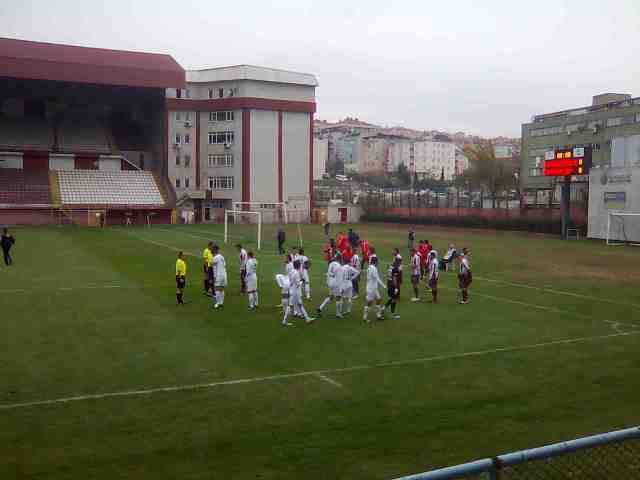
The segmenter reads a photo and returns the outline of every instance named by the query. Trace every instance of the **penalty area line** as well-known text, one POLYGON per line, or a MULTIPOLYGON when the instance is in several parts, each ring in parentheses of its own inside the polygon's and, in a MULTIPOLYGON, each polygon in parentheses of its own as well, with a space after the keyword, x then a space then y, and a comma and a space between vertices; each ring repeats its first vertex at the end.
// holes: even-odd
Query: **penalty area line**
POLYGON ((604 340, 640 334, 640 330, 596 336, 572 338, 517 346, 505 347, 459 353, 371 364, 366 364, 347 367, 278 374, 260 377, 253 377, 206 383, 179 385, 93 394, 64 397, 54 399, 6 404, 0 404, 0 411, 8 411, 21 408, 54 405, 85 401, 124 397, 149 396, 154 394, 201 390, 227 386, 274 381, 302 377, 315 376, 334 385, 338 383, 327 376, 333 373, 339 373, 369 370, 467 358, 493 355, 501 353, 514 352, 545 348, 553 346, 566 345, 604 340))

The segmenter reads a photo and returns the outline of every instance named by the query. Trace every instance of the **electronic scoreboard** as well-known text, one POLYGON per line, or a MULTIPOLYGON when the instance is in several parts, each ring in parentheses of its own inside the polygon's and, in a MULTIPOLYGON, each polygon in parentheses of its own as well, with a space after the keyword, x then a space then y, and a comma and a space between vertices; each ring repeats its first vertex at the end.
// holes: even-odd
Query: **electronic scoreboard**
POLYGON ((544 166, 544 176, 559 176, 566 177, 576 175, 584 175, 589 173, 592 161, 592 146, 586 147, 579 147, 559 149, 546 152, 544 166))

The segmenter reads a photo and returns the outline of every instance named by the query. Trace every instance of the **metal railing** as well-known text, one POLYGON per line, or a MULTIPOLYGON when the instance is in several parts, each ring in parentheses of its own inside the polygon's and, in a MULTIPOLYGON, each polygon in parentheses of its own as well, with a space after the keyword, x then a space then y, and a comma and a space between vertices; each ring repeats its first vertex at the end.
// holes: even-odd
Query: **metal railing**
POLYGON ((399 478, 398 480, 558 480, 564 479, 581 480, 627 480, 640 479, 640 427, 626 429, 517 452, 423 473, 399 478))

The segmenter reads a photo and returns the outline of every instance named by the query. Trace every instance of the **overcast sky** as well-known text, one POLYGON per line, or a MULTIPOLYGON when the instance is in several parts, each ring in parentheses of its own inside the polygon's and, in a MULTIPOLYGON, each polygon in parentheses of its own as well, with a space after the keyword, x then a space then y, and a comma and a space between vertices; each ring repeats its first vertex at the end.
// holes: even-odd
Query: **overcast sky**
POLYGON ((384 125, 402 125, 419 129, 457 130, 488 136, 520 136, 520 125, 534 114, 590 104, 591 95, 608 91, 631 93, 640 97, 640 63, 636 52, 640 43, 640 0, 457 0, 453 1, 417 0, 408 1, 350 0, 223 1, 219 0, 111 0, 104 2, 96 0, 1 0, 0 5, 0 36, 110 48, 169 53, 186 69, 247 63, 314 73, 319 81, 317 118, 336 120, 348 115, 384 125))

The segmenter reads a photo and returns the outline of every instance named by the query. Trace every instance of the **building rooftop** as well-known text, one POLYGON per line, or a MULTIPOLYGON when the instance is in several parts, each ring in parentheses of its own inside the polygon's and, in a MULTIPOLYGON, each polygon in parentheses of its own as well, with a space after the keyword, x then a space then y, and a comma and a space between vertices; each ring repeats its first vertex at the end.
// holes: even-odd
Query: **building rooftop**
MULTIPOLYGON (((609 102, 564 110, 543 114, 533 116, 532 123, 542 122, 547 120, 571 116, 582 115, 595 112, 618 108, 622 108, 640 104, 640 97, 632 98, 630 94, 626 98, 609 102)), ((603 94, 598 96, 611 95, 613 94, 603 94)))
POLYGON ((312 74, 302 73, 279 69, 263 67, 251 65, 236 65, 234 66, 220 67, 197 70, 188 70, 186 73, 187 82, 196 83, 202 83, 226 81, 241 80, 251 80, 277 83, 294 84, 315 87, 319 85, 316 77, 312 74))
POLYGON ((96 48, 4 38, 0 38, 0 77, 96 84, 103 85, 116 85, 138 87, 165 88, 184 86, 185 76, 184 70, 170 55, 96 48))

